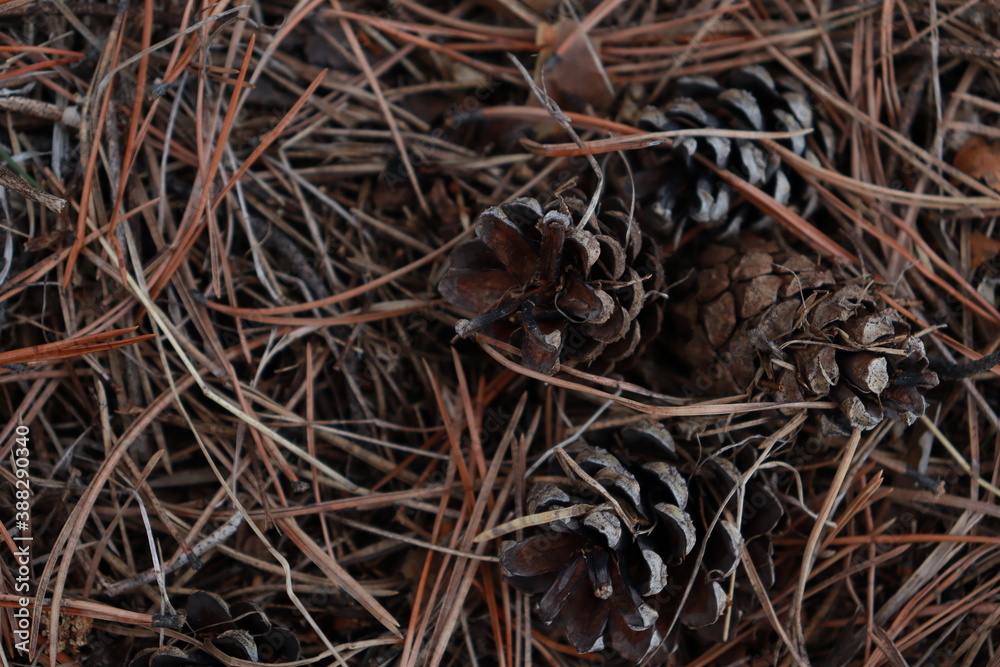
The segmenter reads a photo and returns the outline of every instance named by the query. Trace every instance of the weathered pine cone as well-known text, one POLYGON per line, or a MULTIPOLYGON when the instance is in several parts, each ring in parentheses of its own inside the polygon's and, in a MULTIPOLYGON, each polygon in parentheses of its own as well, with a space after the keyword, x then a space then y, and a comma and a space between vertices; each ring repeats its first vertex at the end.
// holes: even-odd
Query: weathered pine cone
MULTIPOLYGON (((758 187, 782 204, 807 210, 816 196, 790 168, 785 167, 777 154, 769 154, 753 140, 718 137, 681 137, 673 140, 673 152, 643 151, 642 158, 646 161, 635 169, 635 186, 644 224, 667 235, 688 221, 714 227, 724 227, 723 235, 762 218, 760 212, 747 205, 732 211, 733 191, 693 157, 697 153, 758 187)), ((817 130, 814 138, 800 136, 779 141, 798 155, 819 165, 818 152, 830 156, 834 145, 831 127, 816 119, 805 92, 797 82, 789 77, 774 78, 763 66, 748 66, 736 70, 719 80, 707 76, 678 78, 671 99, 664 107, 648 107, 639 118, 638 127, 650 132, 697 128, 773 131, 817 130)), ((621 196, 627 197, 632 190, 625 173, 616 179, 621 196)))
MULTIPOLYGON (((225 655, 242 660, 264 664, 289 662, 299 659, 300 645, 295 635, 288 630, 273 624, 257 604, 246 602, 229 605, 218 595, 198 590, 189 597, 186 609, 187 622, 196 637, 211 644, 225 655)), ((142 649, 130 663, 128 667, 173 667, 206 666, 221 667, 224 663, 202 649, 183 649, 177 646, 142 649)))
POLYGON ((910 325, 885 303, 869 283, 820 266, 803 255, 782 251, 777 244, 747 235, 737 247, 713 245, 700 255, 692 295, 680 299, 672 311, 680 330, 692 331, 692 337, 682 349, 683 357, 696 369, 695 386, 700 393, 733 394, 751 391, 776 401, 833 400, 840 404, 843 417, 836 420, 841 428, 873 429, 885 418, 898 418, 910 424, 924 414, 927 405, 924 393, 938 384, 938 375, 929 370, 923 342, 911 334, 910 325))
MULTIPOLYGON (((733 496, 711 533, 707 531, 727 494, 740 481, 740 469, 728 458, 708 458, 701 467, 681 462, 669 433, 660 425, 649 421, 608 437, 606 444, 627 453, 615 454, 600 446, 576 445, 566 450, 593 482, 571 476, 535 486, 527 503, 530 515, 564 509, 572 513, 539 526, 522 541, 505 543, 500 552, 502 572, 509 583, 525 593, 542 594, 535 607, 541 620, 558 628, 581 654, 601 650, 607 643, 625 658, 635 662, 674 650, 679 634, 669 630, 689 580, 696 579, 679 616, 680 625, 690 628, 720 627, 727 606, 728 579, 740 566, 742 549, 746 548, 766 587, 775 580, 769 535, 784 513, 776 496, 754 475, 747 487, 742 526, 735 525, 737 495, 733 496), (706 539, 704 558, 699 564, 696 557, 706 539)), ((751 464, 755 455, 746 449, 751 464)), ((738 587, 746 585, 738 576, 738 587)))
POLYGON ((561 364, 590 365, 594 372, 602 372, 638 353, 660 328, 663 301, 654 295, 664 284, 658 246, 628 216, 618 200, 605 201, 601 211, 584 227, 579 226, 588 203, 573 193, 541 205, 535 198, 521 197, 499 207, 490 207, 476 219, 476 238, 457 247, 451 257, 451 267, 440 280, 439 289, 449 303, 477 314, 470 320, 460 320, 456 330, 464 337, 480 332, 520 348, 522 365, 547 375, 556 372, 561 364))

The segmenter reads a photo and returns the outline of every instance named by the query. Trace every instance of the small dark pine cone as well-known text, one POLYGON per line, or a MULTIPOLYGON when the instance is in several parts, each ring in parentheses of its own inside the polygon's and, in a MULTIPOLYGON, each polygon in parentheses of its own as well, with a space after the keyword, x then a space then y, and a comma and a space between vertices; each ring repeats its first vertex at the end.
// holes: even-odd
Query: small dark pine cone
MULTIPOLYGON (((298 639, 287 629, 274 625, 260 607, 254 603, 244 602, 228 605, 220 596, 204 591, 197 591, 189 597, 186 609, 187 621, 195 636, 231 657, 261 664, 290 662, 299 659, 300 647, 298 639)), ((141 650, 130 663, 128 667, 174 667, 205 666, 220 667, 225 664, 205 651, 198 649, 184 650, 176 645, 141 650)))
POLYGON ((885 417, 902 419, 908 426, 924 414, 927 404, 923 393, 939 384, 938 375, 929 370, 923 342, 912 335, 910 326, 865 282, 819 266, 805 256, 782 251, 777 244, 747 235, 737 247, 711 246, 700 256, 692 295, 680 299, 672 311, 681 329, 693 332, 682 353, 695 370, 694 384, 700 392, 723 395, 752 391, 775 401, 834 400, 840 404, 843 417, 836 420, 841 428, 874 429, 885 417))
MULTIPOLYGON (((733 211, 733 191, 693 157, 696 153, 761 189, 780 203, 803 210, 810 207, 815 195, 790 168, 784 167, 778 154, 769 154, 756 141, 719 137, 681 137, 673 140, 673 153, 643 151, 645 162, 635 169, 636 195, 643 213, 642 222, 666 235, 688 221, 713 227, 724 227, 723 235, 762 218, 761 214, 748 205, 733 211)), ((827 124, 817 121, 807 96, 799 84, 788 76, 775 78, 762 66, 750 66, 738 69, 719 80, 709 77, 682 77, 678 79, 669 102, 663 107, 649 107, 641 115, 638 124, 641 129, 652 132, 696 128, 772 131, 816 130, 815 137, 800 136, 778 141, 800 156, 819 165, 817 151, 829 156, 834 148, 832 130, 827 124)), ((620 196, 628 197, 632 189, 623 173, 617 180, 620 196)))
POLYGON ((583 227, 579 226, 588 203, 581 197, 570 193, 543 206, 534 198, 523 197, 485 211, 476 219, 476 238, 457 247, 451 257, 451 267, 442 278, 438 287, 447 302, 476 314, 471 320, 461 320, 456 328, 463 337, 479 332, 521 348, 521 364, 540 373, 554 374, 562 363, 591 366, 592 372, 603 372, 637 354, 659 330, 662 317, 662 301, 653 294, 663 288, 664 278, 657 244, 644 234, 616 200, 605 201, 602 211, 583 227))
MULTIPOLYGON (((769 534, 784 514, 777 497, 754 475, 746 485, 746 499, 741 527, 734 523, 737 512, 736 493, 710 535, 707 531, 727 493, 740 481, 740 469, 731 459, 710 457, 700 468, 680 461, 669 433, 659 424, 648 422, 607 437, 604 444, 626 453, 614 454, 605 448, 578 444, 566 450, 593 483, 571 476, 534 487, 527 502, 530 515, 573 507, 576 515, 541 524, 522 541, 504 543, 499 557, 503 573, 509 584, 528 594, 542 594, 535 607, 541 620, 558 628, 581 654, 601 650, 608 643, 623 657, 634 662, 669 652, 677 645, 679 632, 668 632, 684 591, 693 576, 695 581, 679 617, 679 627, 710 629, 721 626, 726 608, 729 579, 741 563, 741 551, 746 547, 766 587, 775 580, 769 534), (696 557, 706 539, 704 559, 698 564, 696 557)), ((748 584, 738 575, 736 588, 741 591, 748 584)), ((745 447, 747 461, 752 465, 754 454, 745 447)))

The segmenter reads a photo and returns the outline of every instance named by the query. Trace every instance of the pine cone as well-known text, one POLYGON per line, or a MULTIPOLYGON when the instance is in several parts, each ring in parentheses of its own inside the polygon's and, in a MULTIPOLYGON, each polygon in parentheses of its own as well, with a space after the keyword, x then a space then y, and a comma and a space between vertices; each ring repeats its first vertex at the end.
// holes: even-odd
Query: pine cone
MULTIPOLYGON (((262 664, 281 663, 298 660, 300 649, 299 641, 289 630, 272 624, 261 608, 254 603, 242 602, 229 606, 220 596, 204 591, 197 591, 189 597, 186 611, 188 624, 199 639, 210 641, 213 646, 223 653, 234 658, 262 664)), ((222 662, 207 652, 199 649, 184 650, 176 645, 141 650, 130 663, 128 667, 158 667, 223 666, 222 662)))
MULTIPOLYGON (((747 205, 731 212, 733 190, 692 157, 698 153, 760 188, 782 204, 807 209, 815 198, 815 192, 801 181, 793 171, 784 168, 778 155, 768 153, 757 143, 751 140, 716 137, 682 137, 673 140, 673 152, 664 160, 662 152, 644 151, 642 157, 648 161, 635 170, 635 189, 644 224, 667 235, 689 220, 713 227, 725 226, 725 234, 762 217, 760 212, 747 205)), ((812 128, 818 130, 815 137, 800 136, 780 142, 799 155, 819 165, 819 159, 811 145, 822 146, 818 150, 829 157, 833 149, 832 130, 827 124, 816 120, 806 94, 799 84, 789 77, 773 78, 763 66, 750 66, 736 70, 720 81, 710 77, 681 77, 676 83, 671 101, 662 108, 648 107, 639 118, 639 127, 650 132, 695 128, 708 128, 765 131, 792 131, 812 128)), ((627 199, 632 189, 625 173, 616 178, 618 193, 627 199)))
MULTIPOLYGON (((730 460, 710 457, 701 468, 679 462, 671 435, 660 425, 650 422, 623 431, 603 443, 629 454, 614 454, 602 447, 577 445, 567 449, 575 462, 602 490, 576 477, 536 486, 529 496, 528 511, 532 514, 562 509, 576 510, 569 516, 540 525, 533 534, 518 542, 505 543, 499 557, 506 580, 524 593, 544 593, 535 607, 543 623, 557 625, 580 653, 601 650, 607 641, 622 656, 636 663, 676 644, 676 633, 666 636, 691 576, 696 579, 678 620, 689 629, 714 626, 726 609, 728 577, 736 571, 745 543, 766 587, 774 580, 769 534, 784 513, 775 495, 754 476, 746 486, 748 500, 741 528, 729 519, 736 516, 736 496, 731 500, 724 515, 709 535, 708 529, 725 497, 741 478, 739 468, 730 460), (695 563, 698 547, 707 539, 703 561, 695 563)), ((747 448, 750 464, 754 454, 747 448)))
POLYGON ((476 219, 476 238, 456 248, 451 257, 451 267, 440 280, 439 289, 447 302, 478 314, 472 320, 461 320, 456 328, 462 337, 481 332, 520 348, 524 367, 547 374, 556 373, 560 363, 592 364, 594 372, 602 372, 638 353, 659 330, 662 317, 661 301, 650 294, 663 288, 663 274, 657 244, 641 233, 635 221, 630 219, 617 200, 606 201, 602 211, 583 228, 579 225, 588 204, 579 196, 567 195, 542 206, 536 199, 523 197, 499 207, 490 207, 476 219))
POLYGON ((711 246, 699 257, 693 295, 680 299, 672 314, 678 318, 679 330, 692 330, 692 338, 683 349, 684 357, 698 371, 695 383, 699 391, 720 395, 758 391, 776 401, 833 400, 840 402, 843 418, 838 420, 842 428, 872 429, 886 417, 901 419, 910 425, 926 412, 924 392, 938 385, 938 376, 929 369, 922 340, 911 335, 910 326, 864 281, 821 267, 802 255, 782 251, 777 244, 748 236, 737 247, 711 246))

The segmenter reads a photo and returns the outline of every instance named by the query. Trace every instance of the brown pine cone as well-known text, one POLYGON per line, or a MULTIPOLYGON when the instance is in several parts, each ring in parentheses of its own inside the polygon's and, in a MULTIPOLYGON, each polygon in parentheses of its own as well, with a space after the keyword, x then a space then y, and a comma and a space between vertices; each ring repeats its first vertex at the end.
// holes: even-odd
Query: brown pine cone
MULTIPOLYGON (((774 575, 769 534, 783 515, 782 505, 768 488, 754 476, 747 484, 742 526, 735 526, 736 494, 711 533, 707 531, 726 495, 740 480, 740 470, 732 460, 711 457, 700 467, 681 462, 668 432, 660 424, 648 422, 605 437, 603 444, 628 454, 613 454, 604 447, 577 445, 566 449, 577 465, 594 481, 583 481, 578 474, 534 487, 527 504, 530 514, 573 508, 572 515, 539 525, 525 540, 505 543, 499 557, 506 581, 525 593, 542 594, 535 607, 541 620, 560 629, 580 653, 599 651, 608 642, 620 655, 635 662, 673 649, 678 633, 667 634, 691 576, 696 580, 679 616, 680 625, 693 629, 719 625, 726 608, 728 579, 739 567, 741 550, 746 546, 766 587, 773 584, 774 575), (696 557, 707 538, 704 559, 697 564, 696 557)), ((751 465, 755 455, 746 449, 751 465)))
POLYGON ((616 200, 609 200, 585 228, 579 226, 588 203, 580 196, 573 194, 555 198, 544 207, 534 198, 523 197, 498 207, 490 207, 476 219, 476 238, 456 248, 451 257, 451 267, 440 280, 439 289, 447 302, 477 314, 470 320, 461 320, 455 329, 464 337, 479 332, 521 348, 521 363, 529 369, 548 374, 557 372, 560 362, 581 365, 592 364, 593 372, 602 372, 638 353, 658 331, 662 318, 661 300, 654 295, 665 283, 657 244, 644 234, 616 200))
POLYGON ((774 401, 833 400, 840 403, 843 418, 838 420, 842 428, 872 429, 886 417, 899 418, 910 424, 924 414, 927 404, 923 393, 939 384, 937 375, 929 369, 922 340, 911 335, 910 326, 878 295, 868 281, 850 278, 838 270, 823 268, 803 255, 782 251, 778 245, 748 235, 737 247, 711 246, 699 256, 692 295, 679 300, 671 312, 678 319, 678 330, 691 330, 692 337, 683 348, 684 357, 696 370, 695 384, 700 392, 729 395, 753 390, 774 401))
MULTIPOLYGON (((816 195, 791 169, 783 166, 778 155, 768 153, 757 143, 751 140, 720 137, 683 137, 673 140, 673 152, 644 151, 641 156, 643 162, 635 168, 635 189, 643 224, 668 235, 688 221, 713 227, 723 227, 723 235, 762 218, 762 214, 748 205, 732 210, 732 190, 692 156, 699 154, 758 187, 781 203, 803 210, 811 207, 816 195)), ((800 136, 779 141, 798 155, 819 165, 817 151, 830 157, 834 144, 831 127, 817 120, 803 88, 790 77, 773 77, 766 68, 756 65, 738 69, 719 79, 705 76, 678 78, 668 103, 643 111, 638 122, 640 128, 652 132, 696 128, 773 131, 817 130, 814 137, 800 136)), ((627 199, 632 192, 627 173, 613 178, 619 195, 627 199)))
MULTIPOLYGON (((210 642, 218 650, 231 657, 260 664, 281 663, 298 660, 300 651, 299 640, 288 630, 273 624, 259 606, 253 603, 243 602, 230 606, 220 596, 204 591, 197 591, 189 597, 186 609, 187 624, 200 640, 210 642)), ((129 663, 129 667, 164 667, 219 666, 225 664, 207 652, 199 649, 183 649, 178 646, 166 646, 141 650, 129 663)))

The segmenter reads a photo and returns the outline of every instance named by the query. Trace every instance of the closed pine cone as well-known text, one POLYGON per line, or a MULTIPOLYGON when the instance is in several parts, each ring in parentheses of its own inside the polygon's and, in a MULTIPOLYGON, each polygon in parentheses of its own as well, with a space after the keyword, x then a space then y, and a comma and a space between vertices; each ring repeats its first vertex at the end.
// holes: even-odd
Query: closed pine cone
POLYGON ((600 213, 583 228, 579 224, 588 205, 582 197, 570 193, 543 206, 535 198, 521 197, 499 207, 490 207, 476 219, 476 238, 457 247, 451 257, 451 266, 438 285, 447 302, 476 314, 471 320, 461 320, 456 328, 463 337, 479 332, 521 348, 521 364, 534 371, 555 374, 561 363, 592 364, 594 372, 602 372, 636 354, 658 332, 662 316, 661 300, 655 295, 664 282, 658 247, 628 216, 618 200, 606 200, 600 213))
MULTIPOLYGON (((722 137, 681 137, 673 139, 673 152, 643 151, 641 164, 635 169, 635 188, 643 223, 667 235, 688 221, 719 228, 724 235, 761 218, 761 214, 747 205, 730 211, 734 203, 733 191, 692 156, 700 155, 756 186, 782 204, 804 210, 816 196, 792 170, 783 166, 778 154, 769 154, 753 140, 722 137)), ((779 141, 796 154, 818 165, 817 151, 830 157, 833 145, 832 131, 828 125, 818 120, 804 90, 790 77, 773 77, 763 66, 747 66, 718 79, 705 76, 679 78, 673 88, 671 100, 663 106, 646 108, 639 118, 639 128, 652 132, 697 128, 769 131, 817 130, 815 138, 799 136, 779 141)), ((615 179, 619 193, 627 199, 631 192, 627 174, 619 174, 615 179)))
POLYGON ((885 418, 899 418, 909 425, 923 415, 927 405, 924 393, 938 384, 938 376, 929 370, 923 342, 912 335, 910 326, 879 296, 868 281, 848 278, 841 273, 818 265, 803 255, 783 252, 777 244, 747 235, 737 247, 713 245, 700 255, 691 296, 682 299, 672 309, 680 330, 692 330, 692 337, 682 349, 685 359, 696 369, 698 389, 718 395, 760 391, 761 398, 779 401, 834 400, 840 404, 842 415, 836 422, 843 428, 873 429, 885 418))
MULTIPOLYGON (((506 580, 524 593, 542 594, 535 607, 541 620, 558 628, 581 654, 601 650, 607 643, 625 658, 635 662, 670 651, 677 644, 680 627, 702 628, 701 633, 722 625, 729 577, 739 568, 741 551, 746 548, 767 588, 775 580, 769 534, 783 515, 782 505, 764 483, 752 476, 746 487, 746 497, 755 499, 744 507, 742 526, 735 525, 736 494, 729 502, 725 513, 709 534, 708 530, 722 502, 741 477, 740 468, 731 459, 711 457, 700 467, 680 461, 671 438, 661 425, 649 421, 604 439, 606 445, 627 453, 613 454, 603 447, 579 445, 567 449, 573 460, 594 482, 586 483, 576 474, 534 487, 527 504, 530 514, 575 507, 573 515, 541 524, 522 541, 505 543, 499 557, 506 580), (679 626, 668 634, 682 595, 692 577, 696 578, 679 617, 679 626), (700 564, 695 559, 706 540, 704 557, 700 564)), ((753 453, 747 448, 744 463, 753 463, 753 453)), ((737 578, 739 592, 746 582, 737 578)))

